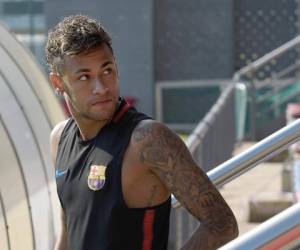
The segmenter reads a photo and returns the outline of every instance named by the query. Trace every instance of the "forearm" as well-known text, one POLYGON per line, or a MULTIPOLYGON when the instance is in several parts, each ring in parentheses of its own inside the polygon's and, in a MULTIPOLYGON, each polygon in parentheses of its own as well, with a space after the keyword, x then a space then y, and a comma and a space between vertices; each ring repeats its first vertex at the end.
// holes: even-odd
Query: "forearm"
POLYGON ((181 250, 214 250, 218 248, 237 237, 238 233, 238 229, 237 228, 235 220, 230 226, 229 224, 227 229, 226 227, 226 230, 221 230, 223 231, 211 229, 203 224, 201 224, 193 234, 182 247, 181 250))

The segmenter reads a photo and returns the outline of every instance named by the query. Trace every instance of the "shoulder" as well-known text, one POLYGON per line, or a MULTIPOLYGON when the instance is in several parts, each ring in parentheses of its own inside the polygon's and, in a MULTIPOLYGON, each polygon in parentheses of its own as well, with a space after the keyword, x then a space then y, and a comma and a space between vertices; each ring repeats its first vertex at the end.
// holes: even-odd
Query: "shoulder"
POLYGON ((67 119, 57 124, 52 130, 50 134, 50 142, 59 141, 59 140, 61 136, 62 132, 64 129, 66 125, 69 120, 70 119, 67 119))
POLYGON ((57 124, 52 130, 50 134, 50 149, 53 162, 55 163, 56 159, 57 150, 61 135, 65 127, 69 120, 70 119, 67 119, 57 124))
POLYGON ((157 142, 163 140, 165 144, 174 143, 178 144, 179 143, 183 143, 176 133, 174 132, 164 124, 160 122, 153 120, 147 119, 149 120, 143 120, 140 122, 138 124, 135 128, 132 135, 132 140, 137 143, 145 143, 150 142, 154 140, 158 140, 157 142))
POLYGON ((134 149, 134 151, 138 156, 140 162, 149 167, 151 167, 159 165, 167 167, 169 159, 173 159, 175 160, 182 151, 189 155, 189 152, 185 144, 178 135, 169 128, 164 124, 160 122, 152 120, 142 120, 136 127, 133 132, 131 140, 131 144, 134 149))
POLYGON ((179 136, 173 131, 164 124, 160 122, 153 120, 143 120, 137 125, 132 134, 132 138, 131 139, 134 145, 139 148, 139 151, 145 152, 145 150, 160 153, 168 151, 174 153, 180 149, 185 148, 185 144, 179 136))

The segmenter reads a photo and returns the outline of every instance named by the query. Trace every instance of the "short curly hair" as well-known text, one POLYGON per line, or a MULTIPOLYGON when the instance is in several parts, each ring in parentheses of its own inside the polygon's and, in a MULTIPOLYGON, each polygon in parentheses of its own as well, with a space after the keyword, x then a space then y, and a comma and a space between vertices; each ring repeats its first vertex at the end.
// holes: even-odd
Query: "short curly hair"
POLYGON ((52 31, 51 29, 48 34, 48 38, 45 50, 47 64, 51 72, 62 73, 62 63, 65 55, 76 55, 88 52, 88 51, 97 47, 104 43, 106 43, 112 52, 113 53, 111 38, 109 34, 101 24, 94 19, 81 15, 73 15, 65 18, 54 27, 52 31))

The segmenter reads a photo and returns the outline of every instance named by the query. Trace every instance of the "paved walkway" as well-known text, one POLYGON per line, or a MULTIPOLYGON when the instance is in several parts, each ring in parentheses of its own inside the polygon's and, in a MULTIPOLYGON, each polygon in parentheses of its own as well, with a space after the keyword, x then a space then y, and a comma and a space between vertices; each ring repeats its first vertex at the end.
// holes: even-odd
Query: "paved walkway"
MULTIPOLYGON (((271 195, 277 192, 281 192, 281 172, 283 168, 283 162, 266 162, 259 165, 241 176, 227 184, 220 190, 225 199, 232 209, 237 219, 239 226, 240 235, 241 235, 256 227, 260 223, 248 223, 249 213, 249 200, 254 197, 256 197, 264 193, 267 193, 271 195)), ((241 152, 253 144, 247 143, 238 148, 237 153, 241 152)))

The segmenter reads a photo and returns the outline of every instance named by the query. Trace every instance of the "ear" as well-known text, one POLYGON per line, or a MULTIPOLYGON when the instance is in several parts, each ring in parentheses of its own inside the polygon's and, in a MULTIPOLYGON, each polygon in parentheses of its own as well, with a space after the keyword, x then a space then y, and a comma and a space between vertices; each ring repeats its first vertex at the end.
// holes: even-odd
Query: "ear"
POLYGON ((61 94, 59 95, 63 94, 64 90, 64 88, 62 84, 62 80, 60 76, 57 74, 52 72, 49 74, 49 78, 53 87, 53 89, 54 89, 56 93, 61 94))

